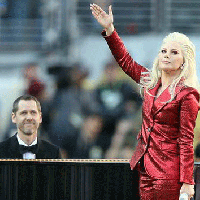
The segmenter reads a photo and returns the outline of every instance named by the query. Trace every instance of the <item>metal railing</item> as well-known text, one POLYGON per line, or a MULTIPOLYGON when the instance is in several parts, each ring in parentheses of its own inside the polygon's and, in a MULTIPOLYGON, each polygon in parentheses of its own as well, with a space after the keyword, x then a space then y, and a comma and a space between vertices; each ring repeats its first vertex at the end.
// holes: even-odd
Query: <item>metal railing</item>
POLYGON ((43 42, 42 35, 43 37, 42 20, 40 19, 1 19, 0 22, 0 44, 1 46, 0 51, 15 51, 28 50, 32 50, 32 51, 36 50, 41 51, 43 42))
MULTIPOLYGON (((134 34, 140 32, 147 32, 151 31, 152 27, 151 26, 151 16, 155 11, 153 5, 155 4, 150 0, 125 0, 127 1, 119 0, 114 0, 109 2, 112 4, 113 12, 114 15, 115 25, 118 30, 122 34, 134 34)), ((77 3, 77 13, 79 20, 79 24, 83 32, 88 33, 88 31, 95 33, 101 29, 101 28, 96 22, 93 18, 89 9, 89 3, 91 3, 87 0, 79 0, 77 3)), ((109 5, 107 4, 102 4, 104 10, 105 8, 106 12, 109 5)), ((101 7, 101 1, 97 2, 97 4, 100 4, 101 7)))
MULTIPOLYGON (((156 0, 125 0, 127 1, 119 0, 110 0, 110 4, 112 4, 114 17, 115 26, 121 34, 128 35, 146 33, 151 32, 155 32, 178 31, 188 33, 197 33, 200 28, 200 0, 162 0, 164 1, 156 0)), ((102 28, 97 24, 93 18, 89 9, 90 0, 79 0, 77 4, 77 14, 79 18, 79 26, 83 32, 88 34, 88 31, 95 33, 102 28)), ((104 9, 106 10, 106 5, 104 9)), ((101 1, 98 2, 101 4, 101 1)))
MULTIPOLYGON (((39 19, 0 19, 0 38, 1 46, 0 51, 17 51, 24 50, 43 51, 47 50, 61 49, 68 44, 75 43, 79 35, 98 34, 102 29, 93 17, 89 8, 89 4, 93 2, 92 0, 72 0, 68 1, 64 0, 45 0, 42 10, 43 16, 39 19)), ((120 34, 121 35, 130 35, 155 32, 161 32, 177 31, 185 33, 198 33, 200 29, 200 0, 133 0, 94 0, 94 3, 103 3, 104 9, 108 12, 108 5, 112 4, 113 9, 115 26, 120 34)))
POLYGON ((198 33, 200 29, 200 1, 198 0, 167 0, 168 4, 169 5, 165 8, 167 9, 169 13, 166 17, 168 19, 169 23, 168 29, 170 30, 183 32, 188 33, 198 33))
POLYGON ((61 39, 61 31, 62 27, 61 24, 62 20, 62 16, 65 11, 65 6, 63 10, 61 0, 49 0, 47 1, 43 1, 43 5, 41 8, 41 12, 42 14, 40 18, 32 18, 34 19, 24 17, 18 18, 20 17, 14 17, 0 18, 0 38, 1 46, 0 51, 22 51, 50 51, 55 49, 60 48, 61 44, 62 44, 61 39))

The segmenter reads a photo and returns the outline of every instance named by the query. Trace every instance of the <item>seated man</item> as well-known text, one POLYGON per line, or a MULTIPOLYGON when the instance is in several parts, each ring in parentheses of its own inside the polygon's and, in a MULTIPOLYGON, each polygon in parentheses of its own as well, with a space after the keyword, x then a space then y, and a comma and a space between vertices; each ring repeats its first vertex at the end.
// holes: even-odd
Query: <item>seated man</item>
POLYGON ((46 141, 42 140, 38 137, 38 129, 42 121, 42 117, 41 108, 40 102, 34 97, 29 95, 19 96, 13 103, 12 116, 12 122, 16 124, 17 128, 17 132, 15 135, 0 143, 0 158, 3 159, 42 159, 56 159, 61 158, 60 149, 56 146, 46 141))

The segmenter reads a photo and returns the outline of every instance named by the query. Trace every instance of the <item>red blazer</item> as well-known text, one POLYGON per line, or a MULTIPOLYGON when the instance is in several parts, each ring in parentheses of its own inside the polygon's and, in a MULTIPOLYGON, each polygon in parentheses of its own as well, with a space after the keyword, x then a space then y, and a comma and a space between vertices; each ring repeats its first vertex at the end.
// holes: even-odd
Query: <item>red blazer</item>
MULTIPOLYGON (((137 137, 138 141, 135 151, 130 162, 131 169, 134 169, 139 160, 144 156, 144 165, 147 172, 150 176, 156 179, 177 179, 185 183, 194 184, 193 177, 194 154, 193 147, 194 129, 199 107, 199 94, 197 90, 191 87, 185 86, 181 80, 175 89, 175 97, 170 103, 166 102, 171 99, 168 87, 156 100, 155 97, 158 89, 160 85, 161 81, 159 80, 156 86, 152 89, 148 91, 144 90, 144 94, 143 109, 142 113, 143 119, 141 130, 137 137)), ((105 38, 113 55, 120 66, 132 79, 139 83, 142 70, 143 71, 148 71, 147 69, 138 64, 132 59, 116 31, 114 31, 112 35, 107 37, 104 30, 102 34, 105 38)))

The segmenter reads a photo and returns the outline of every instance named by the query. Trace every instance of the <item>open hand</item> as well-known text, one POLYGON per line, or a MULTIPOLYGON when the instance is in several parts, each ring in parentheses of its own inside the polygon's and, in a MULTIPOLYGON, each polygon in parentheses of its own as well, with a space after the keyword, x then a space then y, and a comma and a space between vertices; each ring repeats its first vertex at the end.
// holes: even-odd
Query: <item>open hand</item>
POLYGON ((90 4, 90 10, 91 10, 93 15, 97 21, 98 21, 100 25, 106 29, 110 29, 113 25, 113 17, 111 4, 109 7, 109 14, 107 14, 104 10, 103 11, 101 7, 95 4, 90 4))

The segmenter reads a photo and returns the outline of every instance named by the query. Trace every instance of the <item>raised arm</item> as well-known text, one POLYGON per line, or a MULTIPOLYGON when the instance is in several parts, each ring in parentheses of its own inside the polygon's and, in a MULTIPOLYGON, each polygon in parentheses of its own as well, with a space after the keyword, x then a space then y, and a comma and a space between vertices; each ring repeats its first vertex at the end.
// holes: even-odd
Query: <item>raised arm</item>
POLYGON ((102 34, 106 41, 112 53, 119 65, 127 75, 128 75, 139 84, 140 80, 141 72, 145 72, 149 70, 136 63, 130 55, 123 43, 121 39, 116 32, 113 23, 113 19, 112 8, 113 7, 109 6, 109 12, 108 14, 99 6, 95 4, 90 4, 90 10, 91 10, 94 17, 98 22, 105 30, 102 33, 102 34))

